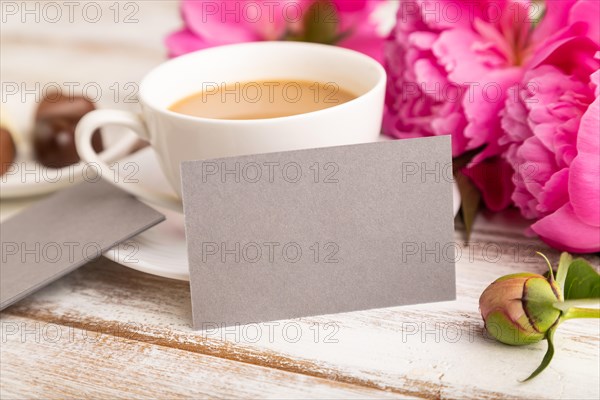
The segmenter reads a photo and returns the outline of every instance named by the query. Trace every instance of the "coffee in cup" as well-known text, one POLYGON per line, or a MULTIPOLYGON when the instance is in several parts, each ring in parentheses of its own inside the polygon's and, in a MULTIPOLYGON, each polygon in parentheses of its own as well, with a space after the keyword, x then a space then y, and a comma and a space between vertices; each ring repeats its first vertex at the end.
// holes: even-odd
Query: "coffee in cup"
POLYGON ((358 97, 334 82, 313 82, 299 79, 293 80, 279 80, 273 79, 256 81, 228 83, 207 83, 205 90, 193 94, 175 102, 169 109, 175 112, 197 117, 233 120, 247 120, 277 118, 313 112, 340 105, 358 97))
MULTIPOLYGON (((76 146, 81 158, 98 166, 102 177, 146 201, 173 209, 182 210, 180 162, 244 155, 373 142, 378 139, 382 120, 386 80, 385 70, 377 61, 361 53, 335 46, 310 43, 273 41, 246 43, 209 48, 178 57, 159 65, 142 80, 139 91, 141 115, 119 110, 97 110, 87 114, 76 128, 76 146), (147 187, 115 177, 114 171, 99 158, 92 146, 92 132, 107 125, 127 127, 136 135, 150 142, 165 175, 177 195, 171 195, 159 188, 147 187), (299 88, 304 99, 302 104, 294 103, 299 88), (238 103, 231 85, 237 84, 240 91, 238 103), (211 93, 214 100, 202 101, 202 97, 211 93), (270 88, 276 90, 271 100, 267 95, 270 88), (258 89, 262 89, 262 96, 256 98, 258 89), (229 94, 223 102, 220 97, 229 94)), ((134 144, 135 138, 124 137, 134 144)))

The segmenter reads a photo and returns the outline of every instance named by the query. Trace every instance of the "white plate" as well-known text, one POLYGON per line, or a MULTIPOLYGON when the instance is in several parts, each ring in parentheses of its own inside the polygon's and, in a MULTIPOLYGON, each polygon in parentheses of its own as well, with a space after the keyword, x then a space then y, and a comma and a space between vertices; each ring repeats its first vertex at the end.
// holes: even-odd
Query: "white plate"
MULTIPOLYGON (((168 210, 158 209, 166 216, 167 220, 161 223, 115 248, 107 252, 105 256, 118 263, 136 270, 163 277, 181 280, 189 280, 187 253, 185 237, 183 215, 168 210)), ((141 185, 155 187, 169 188, 169 184, 160 169, 154 151, 150 148, 145 148, 121 161, 122 167, 128 162, 135 162, 139 167, 136 177, 141 185)), ((454 214, 457 214, 460 204, 460 195, 455 184, 454 186, 454 214)))
MULTIPOLYGON (((19 156, 12 166, 13 169, 0 177, 0 199, 12 199, 23 198, 48 194, 85 179, 92 180, 97 179, 98 168, 93 165, 80 163, 58 169, 46 167, 33 160, 31 147, 22 140, 18 145, 18 152, 19 156)), ((123 137, 127 135, 125 140, 107 140, 107 135, 102 135, 107 149, 100 154, 101 158, 109 163, 120 159, 127 154, 133 143, 138 140, 135 136, 121 131, 119 136, 123 137)))

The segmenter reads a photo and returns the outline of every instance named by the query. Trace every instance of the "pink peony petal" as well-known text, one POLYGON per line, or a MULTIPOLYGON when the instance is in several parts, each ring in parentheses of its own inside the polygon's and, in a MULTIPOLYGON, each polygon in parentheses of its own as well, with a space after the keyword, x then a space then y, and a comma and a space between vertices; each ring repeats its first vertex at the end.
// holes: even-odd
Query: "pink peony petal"
POLYGON ((569 11, 578 0, 551 0, 543 3, 544 4, 538 3, 537 7, 545 7, 544 15, 539 24, 533 31, 534 38, 534 42, 538 43, 542 42, 569 24, 569 11))
POLYGON ((577 216, 591 225, 598 227, 600 226, 600 163, 598 154, 594 155, 585 153, 577 156, 570 167, 570 177, 568 185, 571 203, 577 216))
POLYGON ((501 125, 505 134, 505 135, 499 138, 499 145, 505 145, 515 141, 522 141, 533 135, 527 123, 527 110, 520 97, 520 91, 517 84, 516 85, 508 89, 505 107, 501 112, 501 125))
POLYGON ((517 156, 512 166, 517 171, 521 174, 522 184, 536 197, 538 196, 546 182, 550 179, 557 169, 554 160, 553 154, 544 147, 540 140, 536 137, 531 137, 523 142, 517 151, 517 156))
POLYGON ((514 189, 514 185, 511 178, 513 171, 512 167, 504 160, 498 157, 471 165, 467 168, 463 169, 463 173, 470 178, 480 191, 483 197, 484 202, 490 211, 500 211, 508 207, 511 203, 511 195, 514 189))
POLYGON ((342 32, 350 31, 354 35, 366 35, 368 36, 377 34, 377 25, 371 19, 372 14, 376 11, 378 7, 386 5, 383 2, 376 0, 332 0, 337 12, 337 19, 339 22, 339 31, 342 32))
POLYGON ((339 46, 361 52, 373 58, 383 64, 384 42, 379 36, 356 35, 352 35, 338 43, 339 46))
MULTIPOLYGON (((600 69, 599 69, 593 73, 590 77, 592 84, 595 88, 594 93, 596 97, 600 97, 600 69)), ((598 51, 595 56, 595 59, 600 60, 600 51, 598 51)))
POLYGON ((597 98, 589 107, 587 111, 582 118, 579 131, 577 146, 579 152, 573 161, 570 167, 569 184, 570 201, 577 216, 591 225, 596 227, 600 227, 600 98, 597 98))
POLYGON ((194 51, 213 46, 212 43, 208 43, 203 39, 194 34, 193 32, 186 28, 182 30, 171 34, 165 39, 165 42, 169 52, 169 57, 175 57, 194 51))
POLYGON ((572 7, 569 14, 569 20, 570 24, 580 21, 586 22, 588 27, 587 36, 597 44, 600 45, 600 25, 599 21, 600 15, 600 2, 596 0, 579 0, 572 7))
MULTIPOLYGON (((268 19, 273 16, 278 17, 277 22, 282 15, 281 10, 275 9, 271 14, 261 0, 257 0, 250 4, 240 0, 226 1, 196 0, 183 0, 181 4, 181 10, 183 18, 189 29, 199 36, 205 39, 207 43, 223 44, 228 43, 235 43, 262 40, 258 33, 262 24, 268 23, 268 19), (257 9, 261 10, 261 17, 257 19, 257 9)), ((285 29, 284 23, 280 29, 285 29)))
POLYGON ((473 82, 478 82, 489 70, 482 65, 475 53, 474 48, 478 38, 475 32, 464 29, 451 29, 441 33, 438 39, 433 46, 433 53, 444 67, 448 74, 449 79, 455 83, 462 85, 473 82))
MULTIPOLYGON (((399 137, 452 134, 454 156, 483 144, 487 146, 465 172, 482 192, 484 201, 489 209, 500 210, 514 202, 528 218, 543 218, 532 226, 545 240, 558 246, 585 251, 598 250, 599 232, 589 225, 600 220, 599 189, 596 185, 594 194, 583 197, 577 193, 589 192, 600 174, 596 164, 600 150, 589 144, 585 145, 596 158, 592 161, 577 142, 578 135, 582 142, 598 138, 588 138, 581 132, 591 120, 582 120, 583 114, 600 90, 597 80, 600 76, 598 61, 589 55, 598 52, 598 42, 589 38, 598 24, 596 6, 582 5, 579 0, 547 0, 544 16, 538 26, 532 26, 529 11, 541 3, 533 0, 482 0, 474 3, 460 0, 416 0, 401 3, 395 32, 388 41, 389 47, 387 70, 391 81, 386 99, 385 130, 392 126, 399 137), (440 15, 441 9, 466 7, 464 14, 470 18, 452 22, 440 15), (467 89, 457 102, 443 96, 443 87, 467 89), (492 18, 484 12, 500 8, 500 18, 492 18), (408 84, 418 88, 407 93, 408 84), (574 233, 568 232, 572 224, 574 233)), ((592 128, 599 132, 597 121, 592 128)))
POLYGON ((539 202, 536 209, 543 215, 553 212, 561 207, 569 201, 568 183, 569 177, 569 168, 564 168, 552 176, 543 187, 542 191, 538 197, 539 202))
POLYGON ((438 35, 431 32, 426 32, 418 31, 409 34, 409 39, 408 43, 414 46, 419 49, 424 50, 431 50, 434 44, 438 37, 438 35))
POLYGON ((473 85, 465 95, 462 104, 469 123, 464 132, 465 137, 470 138, 470 147, 475 148, 483 144, 488 144, 476 160, 499 154, 502 150, 498 143, 499 139, 504 135, 501 124, 500 115, 505 105, 508 89, 520 80, 522 72, 518 67, 493 71, 487 74, 481 79, 477 85, 473 85))
MULTIPOLYGON (((400 4, 400 11, 404 10, 406 14, 418 14, 420 19, 431 28, 443 30, 448 29, 461 28, 470 29, 473 19, 477 17, 482 18, 484 13, 490 10, 487 3, 490 0, 478 1, 450 0, 413 0, 411 1, 404 1, 404 4, 400 4)), ((500 3, 505 3, 510 0, 491 0, 497 5, 500 3)), ((500 4, 500 8, 504 9, 504 5, 500 4)))
POLYGON ((553 35, 549 36, 546 34, 538 39, 536 42, 539 43, 539 47, 535 49, 535 53, 528 63, 527 67, 532 69, 541 65, 548 56, 561 46, 574 38, 584 33, 587 29, 584 23, 576 23, 574 24, 555 31, 553 35))
POLYGON ((510 19, 510 13, 507 13, 503 16, 508 19, 512 24, 501 32, 495 24, 486 22, 479 19, 475 19, 474 24, 474 28, 481 37, 480 41, 474 47, 479 50, 481 54, 486 54, 485 64, 489 67, 502 67, 506 66, 508 60, 508 65, 515 65, 514 54, 515 52, 512 46, 524 46, 520 43, 512 43, 524 35, 511 31, 517 30, 520 24, 514 24, 514 16, 510 19), (510 37, 515 35, 517 38, 510 37))
POLYGON ((442 117, 434 118, 430 124, 435 135, 445 135, 450 134, 452 137, 452 150, 453 156, 459 156, 468 149, 468 141, 462 134, 466 125, 466 122, 462 113, 457 112, 453 112, 442 117))
POLYGON ((419 86, 425 93, 425 94, 435 98, 435 100, 441 102, 446 100, 445 91, 449 86, 446 77, 441 72, 438 66, 429 59, 419 59, 414 63, 415 71, 415 79, 419 86))
POLYGON ((368 0, 332 0, 338 10, 342 13, 351 12, 355 12, 362 11, 373 4, 373 2, 368 0))
POLYGON ((589 37, 585 36, 588 29, 586 23, 579 21, 558 32, 552 37, 540 44, 534 55, 528 62, 528 68, 534 68, 544 64, 551 64, 565 73, 569 75, 574 75, 580 80, 587 80, 592 72, 597 68, 596 63, 590 62, 589 57, 589 53, 593 54, 598 50, 598 45, 592 41, 589 37))
POLYGON ((581 119, 579 130, 579 135, 577 141, 577 147, 579 152, 583 152, 598 155, 600 152, 600 114, 600 99, 596 98, 594 102, 589 107, 581 119))
POLYGON ((532 230, 540 236, 540 238, 550 245, 560 250, 581 253, 591 253, 600 251, 600 227, 590 225, 580 219, 575 213, 571 205, 566 204, 555 212, 539 220, 531 226, 532 230))

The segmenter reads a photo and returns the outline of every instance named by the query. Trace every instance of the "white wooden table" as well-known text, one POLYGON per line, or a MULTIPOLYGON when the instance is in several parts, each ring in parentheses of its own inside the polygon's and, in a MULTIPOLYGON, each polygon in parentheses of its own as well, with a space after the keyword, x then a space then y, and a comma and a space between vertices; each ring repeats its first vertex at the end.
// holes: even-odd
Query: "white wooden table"
MULTIPOLYGON (((185 283, 140 273, 100 258, 1 313, 0 398, 264 398, 499 398, 596 399, 600 397, 600 320, 570 321, 562 325, 556 337, 557 354, 552 364, 537 380, 523 384, 518 382, 535 368, 545 353, 545 343, 519 348, 505 346, 486 337, 478 310, 478 296, 489 283, 501 275, 522 271, 545 272, 545 264, 532 253, 541 249, 555 262, 559 254, 536 239, 522 235, 527 224, 513 210, 499 215, 485 214, 478 218, 470 245, 463 245, 463 228, 457 222, 456 239, 463 251, 457 263, 457 301, 330 315, 224 329, 192 331, 189 286, 185 283)), ((52 82, 97 82, 103 90, 102 106, 136 109, 136 104, 124 103, 124 84, 138 81, 146 72, 165 58, 163 35, 180 25, 175 2, 135 2, 136 8, 125 8, 126 2, 118 4, 122 13, 136 9, 137 24, 114 23, 113 2, 99 2, 105 15, 96 23, 90 23, 75 12, 73 23, 65 17, 60 21, 34 23, 31 15, 25 24, 17 17, 8 16, 1 29, 1 81, 23 84, 30 88, 52 82), (120 98, 113 98, 115 84, 121 89, 120 98)), ((25 127, 33 106, 31 98, 23 102, 13 96, 6 100, 10 113, 25 127)), ((27 203, 3 201, 0 205, 3 219, 27 203)), ((598 268, 599 258, 592 256, 587 258, 598 268)))

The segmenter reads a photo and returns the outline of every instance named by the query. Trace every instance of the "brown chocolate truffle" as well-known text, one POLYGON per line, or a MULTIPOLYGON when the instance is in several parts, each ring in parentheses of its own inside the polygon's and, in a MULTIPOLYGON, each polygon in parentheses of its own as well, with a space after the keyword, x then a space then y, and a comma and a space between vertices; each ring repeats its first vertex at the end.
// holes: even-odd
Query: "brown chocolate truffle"
MULTIPOLYGON (((75 129, 80 119, 87 113, 95 109, 94 104, 80 96, 67 96, 55 93, 49 95, 40 103, 36 115, 36 122, 33 134, 33 141, 35 156, 38 162, 48 167, 55 168, 61 168, 79 162, 80 158, 77 153, 74 139, 75 129)), ((98 130, 92 138, 92 145, 95 151, 99 152, 103 150, 102 138, 98 130)))
POLYGON ((11 133, 5 128, 1 127, 0 130, 0 176, 5 174, 9 167, 13 162, 16 156, 16 149, 11 133))

